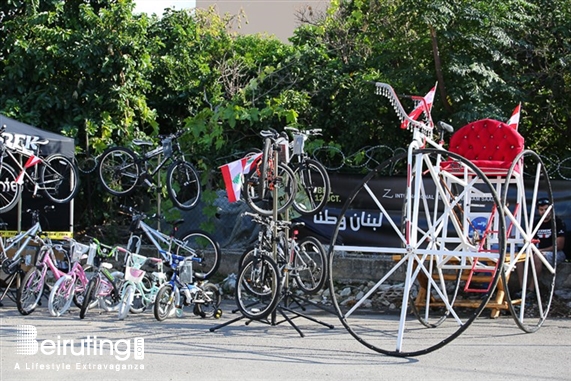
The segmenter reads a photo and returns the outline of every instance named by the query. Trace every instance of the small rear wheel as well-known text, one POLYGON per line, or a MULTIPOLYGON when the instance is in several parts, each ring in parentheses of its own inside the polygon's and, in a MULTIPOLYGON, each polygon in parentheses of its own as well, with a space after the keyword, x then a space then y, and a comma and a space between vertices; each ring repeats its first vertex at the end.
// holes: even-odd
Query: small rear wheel
POLYGON ((217 286, 211 283, 206 283, 201 286, 202 291, 203 295, 203 303, 196 303, 198 311, 200 316, 204 318, 216 317, 219 313, 219 308, 221 301, 221 297, 220 292, 217 286))

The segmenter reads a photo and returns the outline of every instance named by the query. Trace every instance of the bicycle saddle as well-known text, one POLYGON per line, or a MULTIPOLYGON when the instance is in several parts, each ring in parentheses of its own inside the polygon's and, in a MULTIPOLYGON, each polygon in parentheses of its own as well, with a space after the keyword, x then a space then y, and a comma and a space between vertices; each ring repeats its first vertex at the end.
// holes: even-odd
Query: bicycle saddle
POLYGON ((138 139, 134 139, 131 143, 137 146, 152 146, 155 144, 151 142, 138 139))

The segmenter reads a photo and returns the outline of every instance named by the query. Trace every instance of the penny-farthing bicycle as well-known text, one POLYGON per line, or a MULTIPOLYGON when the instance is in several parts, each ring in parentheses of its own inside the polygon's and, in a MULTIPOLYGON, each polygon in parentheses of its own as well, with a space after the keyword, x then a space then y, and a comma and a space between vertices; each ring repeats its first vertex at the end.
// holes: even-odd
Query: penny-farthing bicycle
MULTIPOLYGON (((498 192, 480 168, 459 154, 443 149, 443 139, 438 142, 433 139, 434 127, 427 104, 422 97, 411 97, 417 107, 422 109, 423 120, 409 118, 391 85, 375 83, 377 93, 389 99, 400 120, 406 124, 413 135, 406 154, 396 156, 381 164, 367 175, 349 196, 339 213, 329 252, 330 290, 353 290, 350 296, 344 292, 332 292, 332 298, 341 322, 358 341, 374 351, 395 356, 415 356, 431 352, 445 345, 460 335, 480 314, 490 299, 501 276, 506 249, 506 226, 503 209, 498 192), (363 281, 347 278, 341 270, 348 259, 373 258, 376 265, 381 264, 378 269, 374 269, 375 280, 363 281), (390 208, 387 190, 383 178, 389 170, 402 163, 406 164, 406 177, 402 178, 401 202, 390 208), (342 245, 344 229, 357 228, 356 216, 364 216, 359 229, 373 229, 379 238, 362 245, 342 245), (485 284, 480 284, 478 292, 468 292, 475 286, 477 277, 485 277, 485 284), (464 300, 465 294, 471 299, 471 309, 459 301, 464 300)), ((449 126, 440 123, 441 137, 449 126)))

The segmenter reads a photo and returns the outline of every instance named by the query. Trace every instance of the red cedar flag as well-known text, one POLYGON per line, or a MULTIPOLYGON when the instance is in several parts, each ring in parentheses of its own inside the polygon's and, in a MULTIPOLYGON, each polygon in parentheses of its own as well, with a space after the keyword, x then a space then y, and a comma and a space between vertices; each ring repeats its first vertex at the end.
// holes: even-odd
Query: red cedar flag
POLYGON ((243 175, 249 172, 253 164, 261 157, 262 153, 259 153, 254 155, 248 156, 233 162, 224 165, 220 167, 227 192, 229 202, 235 202, 240 199, 241 189, 243 181, 243 175))
MULTIPOLYGON (((424 99, 426 104, 428 108, 427 112, 430 112, 434 99, 437 84, 435 84, 435 86, 425 95, 424 99)), ((415 120, 422 114, 424 107, 423 103, 420 103, 409 115, 410 118, 415 120)), ((401 129, 405 129, 407 128, 409 123, 407 119, 401 123, 401 129)))
POLYGON ((519 103, 514 110, 511 117, 510 118, 507 123, 509 126, 513 128, 517 131, 519 123, 520 118, 521 104, 522 103, 519 103))

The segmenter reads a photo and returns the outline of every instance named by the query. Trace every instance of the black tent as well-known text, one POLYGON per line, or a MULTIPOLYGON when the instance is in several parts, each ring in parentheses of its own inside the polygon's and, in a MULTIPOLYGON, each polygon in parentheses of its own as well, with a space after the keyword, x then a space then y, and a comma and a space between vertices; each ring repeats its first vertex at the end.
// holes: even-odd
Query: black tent
POLYGON ((75 147, 74 139, 40 129, 24 123, 12 119, 0 114, 0 126, 6 125, 6 130, 3 135, 6 143, 9 146, 13 144, 20 145, 28 149, 33 149, 39 145, 40 147, 40 155, 45 156, 55 153, 60 153, 68 157, 73 158, 75 147))

